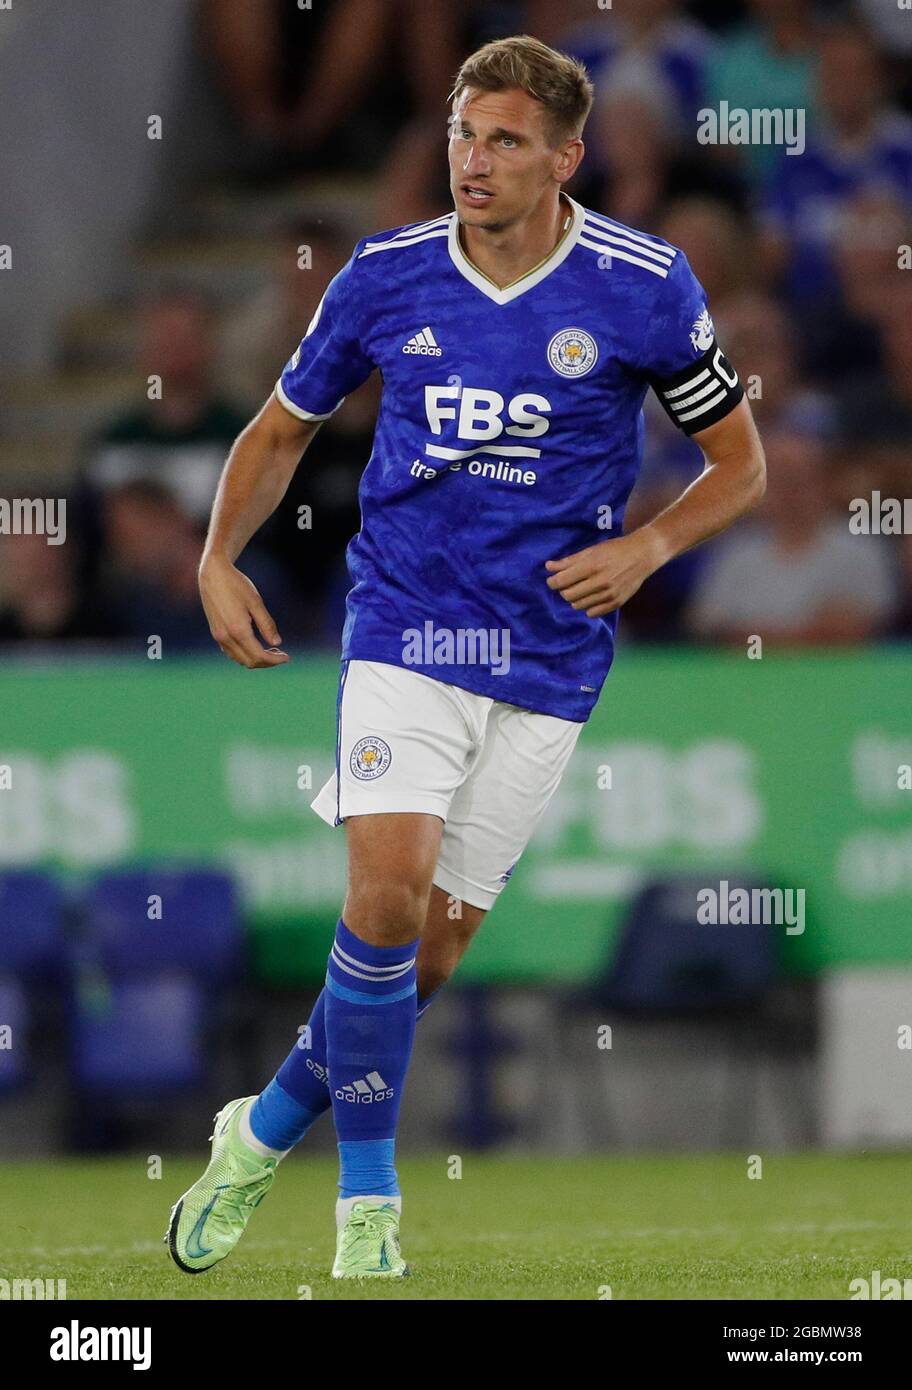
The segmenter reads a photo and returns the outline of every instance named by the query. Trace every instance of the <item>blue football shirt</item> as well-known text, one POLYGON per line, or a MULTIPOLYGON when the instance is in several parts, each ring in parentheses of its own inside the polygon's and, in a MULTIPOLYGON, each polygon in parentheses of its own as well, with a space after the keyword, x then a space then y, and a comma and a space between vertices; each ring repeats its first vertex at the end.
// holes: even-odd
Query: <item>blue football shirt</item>
POLYGON ((498 288, 472 264, 461 247, 456 213, 363 239, 331 284, 275 389, 280 403, 301 419, 325 419, 377 367, 384 385, 373 449, 360 486, 361 528, 346 551, 351 580, 342 657, 391 663, 513 705, 577 721, 588 718, 612 662, 617 614, 592 620, 547 587, 545 563, 622 534, 624 509, 640 468, 643 438, 642 403, 650 385, 680 429, 693 434, 724 417, 744 395, 736 375, 716 344, 705 297, 682 252, 661 239, 626 227, 565 198, 568 215, 564 237, 544 262, 507 288, 498 288))

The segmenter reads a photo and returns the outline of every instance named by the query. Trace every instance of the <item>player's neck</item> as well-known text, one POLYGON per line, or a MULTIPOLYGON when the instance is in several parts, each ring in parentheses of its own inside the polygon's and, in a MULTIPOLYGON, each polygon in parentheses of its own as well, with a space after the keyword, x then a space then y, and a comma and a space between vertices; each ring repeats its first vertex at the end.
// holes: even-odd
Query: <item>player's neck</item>
POLYGON ((553 201, 540 205, 521 222, 500 230, 489 230, 461 224, 459 230, 463 252, 475 267, 499 288, 504 289, 533 271, 551 256, 569 230, 572 220, 572 208, 562 196, 553 201))

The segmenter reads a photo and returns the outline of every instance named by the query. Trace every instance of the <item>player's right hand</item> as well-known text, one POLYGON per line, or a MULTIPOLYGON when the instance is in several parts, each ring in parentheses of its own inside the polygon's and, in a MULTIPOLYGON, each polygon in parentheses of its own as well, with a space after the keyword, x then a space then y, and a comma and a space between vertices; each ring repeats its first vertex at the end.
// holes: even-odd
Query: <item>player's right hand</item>
POLYGON ((277 648, 281 640, 277 627, 254 584, 223 556, 208 555, 204 557, 199 569, 199 587, 203 605, 212 635, 224 653, 237 663, 249 669, 267 668, 287 663, 290 657, 277 648), (268 649, 261 644, 256 632, 271 645, 268 649))

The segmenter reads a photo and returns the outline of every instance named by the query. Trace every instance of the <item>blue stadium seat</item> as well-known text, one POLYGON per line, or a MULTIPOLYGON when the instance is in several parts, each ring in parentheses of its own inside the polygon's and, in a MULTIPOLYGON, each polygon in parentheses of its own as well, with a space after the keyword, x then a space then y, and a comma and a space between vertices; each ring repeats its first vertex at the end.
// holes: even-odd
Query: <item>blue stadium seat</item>
POLYGON ((0 1026, 9 1025, 13 1030, 13 1049, 5 1050, 0 1045, 0 1092, 20 1087, 32 1079, 28 1052, 28 1032, 32 1016, 34 987, 58 976, 64 956, 62 893, 55 879, 44 873, 32 870, 10 870, 0 874, 0 1026))
POLYGON ((13 870, 0 873, 0 974, 30 979, 52 971, 61 960, 63 941, 62 933, 63 909, 61 889, 55 879, 39 871, 25 870, 13 870))
MULTIPOLYGON (((697 922, 697 892, 713 884, 712 875, 683 875, 652 880, 634 897, 623 925, 616 953, 595 991, 600 1001, 613 1008, 651 1012, 699 1013, 737 1008, 762 1001, 770 989, 777 974, 779 928, 771 925, 704 925, 697 922)), ((756 880, 727 875, 732 889, 764 886, 756 880)))
POLYGON ((242 960, 243 934, 235 886, 228 875, 214 870, 165 867, 107 873, 97 879, 86 902, 86 932, 101 965, 111 977, 145 976, 162 970, 183 972, 213 986, 236 977, 242 960), (150 916, 150 899, 161 899, 161 919, 150 916))
POLYGON ((28 1003, 25 990, 18 981, 0 978, 0 1028, 9 1029, 11 1046, 7 1046, 5 1037, 0 1038, 0 1094, 18 1088, 29 1080, 28 1060, 26 1055, 25 1038, 28 1016, 28 1003))
POLYGON ((133 982, 116 981, 106 990, 81 990, 73 1029, 74 1075, 79 1088, 97 1093, 156 1093, 193 1087, 201 1083, 204 1075, 202 1048, 203 1001, 200 989, 190 980, 164 978, 133 982))
POLYGON ((244 934, 235 887, 229 875, 208 869, 168 867, 108 872, 97 879, 86 898, 83 938, 73 960, 73 1006, 72 1028, 74 1079, 83 1093, 127 1098, 195 1087, 204 1081, 205 1033, 226 987, 239 978, 243 956, 244 934))

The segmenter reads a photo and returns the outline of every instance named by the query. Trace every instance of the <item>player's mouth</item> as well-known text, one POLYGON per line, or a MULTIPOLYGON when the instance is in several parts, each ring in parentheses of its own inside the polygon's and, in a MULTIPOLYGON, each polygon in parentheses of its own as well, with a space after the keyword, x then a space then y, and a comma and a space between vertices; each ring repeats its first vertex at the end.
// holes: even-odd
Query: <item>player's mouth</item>
POLYGON ((494 195, 491 191, 479 186, 465 183, 460 186, 460 190, 467 202, 473 205, 480 206, 488 202, 494 195))

